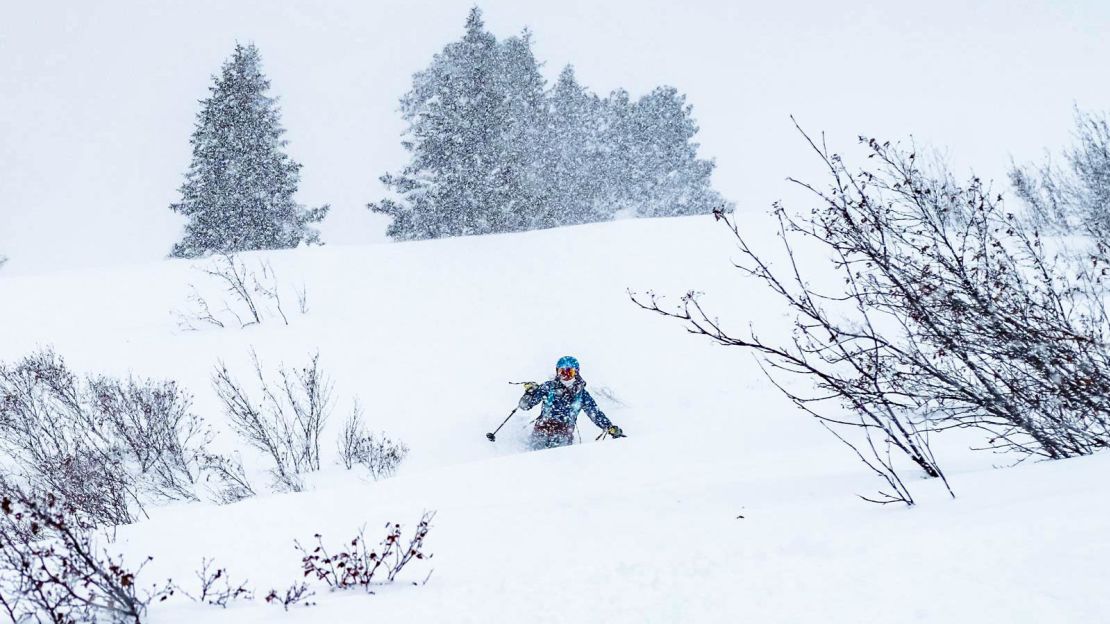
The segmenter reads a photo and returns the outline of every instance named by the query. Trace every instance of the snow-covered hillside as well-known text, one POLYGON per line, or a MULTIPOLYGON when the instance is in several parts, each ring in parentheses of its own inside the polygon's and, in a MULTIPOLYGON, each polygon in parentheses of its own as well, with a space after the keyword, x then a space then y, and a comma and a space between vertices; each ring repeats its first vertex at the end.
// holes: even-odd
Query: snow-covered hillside
MULTIPOLYGON (((0 278, 0 359, 10 362, 41 346, 53 346, 76 371, 173 378, 195 394, 195 411, 220 432, 214 444, 224 451, 240 446, 227 427, 209 378, 219 359, 246 378, 252 348, 264 364, 302 365, 316 351, 335 384, 337 406, 327 433, 327 466, 305 494, 262 495, 233 505, 191 504, 155 509, 152 518, 120 529, 118 547, 131 562, 154 556, 140 580, 187 582, 206 556, 262 593, 300 579, 295 540, 340 543, 365 525, 371 539, 391 520, 411 529, 424 510, 438 511, 426 547, 435 557, 407 567, 399 583, 379 588, 376 595, 316 593, 316 606, 285 611, 261 601, 236 603, 224 610, 174 598, 151 609, 152 622, 653 622, 1101 622, 1110 606, 1105 562, 1110 559, 1108 455, 1000 470, 954 441, 937 449, 959 498, 926 481, 912 484, 922 504, 913 509, 865 504, 854 495, 873 491, 872 477, 842 445, 776 393, 749 354, 712 345, 631 304, 627 289, 673 295, 700 289, 727 324, 783 331, 789 320, 774 300, 730 266, 731 238, 711 217, 628 221, 518 234, 360 247, 331 246, 243 256, 248 264, 267 259, 285 289, 306 288, 309 313, 242 329, 180 330, 174 312, 186 310, 190 283, 211 297, 218 291, 186 260, 112 269, 0 278), (562 354, 575 354, 603 409, 630 437, 595 442, 596 428, 581 417, 582 444, 570 448, 524 453, 522 441, 530 415, 515 415, 493 445, 484 438, 515 406, 520 388, 505 382, 544 379, 562 354), (397 477, 377 482, 361 479, 333 464, 339 421, 357 395, 372 427, 401 439, 413 449, 397 477)), ((773 232, 761 218, 747 218, 745 229, 773 232)), ((262 468, 261 460, 244 452, 246 463, 262 468)))

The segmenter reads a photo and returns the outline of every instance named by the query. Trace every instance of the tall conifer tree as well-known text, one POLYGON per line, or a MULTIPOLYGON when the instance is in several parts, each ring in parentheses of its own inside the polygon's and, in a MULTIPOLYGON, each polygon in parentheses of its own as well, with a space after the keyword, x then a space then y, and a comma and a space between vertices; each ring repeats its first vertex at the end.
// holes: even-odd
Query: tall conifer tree
POLYGON ((663 86, 655 89, 627 109, 628 121, 623 125, 628 134, 623 138, 626 167, 636 173, 625 192, 637 215, 643 217, 674 216, 711 213, 715 208, 731 208, 711 186, 710 178, 715 165, 713 161, 697 158, 698 143, 692 141, 699 129, 692 118, 692 106, 685 104, 685 97, 673 87, 663 86))
POLYGON ((276 99, 267 94, 270 84, 262 73, 259 52, 254 45, 238 45, 212 86, 210 96, 203 100, 191 141, 193 156, 181 190, 181 201, 170 206, 172 210, 188 217, 183 240, 174 246, 171 255, 177 257, 196 257, 210 252, 289 248, 305 243, 318 243, 318 232, 310 225, 322 220, 329 207, 307 209, 294 200, 301 166, 284 153, 285 142, 276 99))
POLYGON ((491 231, 512 231, 550 227, 542 213, 547 200, 544 196, 544 163, 542 159, 545 144, 548 140, 545 95, 545 82, 540 72, 540 67, 531 50, 531 35, 526 30, 521 36, 508 39, 499 46, 499 90, 503 99, 500 117, 498 178, 495 193, 495 205, 499 213, 491 231))
POLYGON ((603 139, 602 101, 578 84, 572 66, 566 66, 548 95, 548 139, 544 155, 550 222, 543 225, 575 224, 607 220, 615 209, 606 191, 610 179, 620 174, 607 166, 613 154, 603 139))
POLYGON ((684 97, 671 87, 660 87, 635 102, 621 89, 602 100, 579 85, 571 67, 565 68, 553 88, 547 90, 527 32, 501 42, 485 30, 479 8, 470 11, 463 39, 446 45, 427 68, 414 76, 412 89, 401 99, 402 116, 408 124, 402 144, 410 154, 410 161, 399 173, 382 175, 382 181, 396 196, 368 205, 371 210, 393 217, 387 233, 395 239, 414 239, 523 230, 607 220, 617 216, 666 216, 703 213, 730 207, 709 185, 714 162, 697 158, 696 127, 684 97))
POLYGON ((411 153, 410 163, 397 174, 386 174, 380 180, 399 196, 369 205, 370 209, 394 218, 387 232, 394 239, 417 239, 518 230, 531 227, 531 213, 541 201, 534 151, 542 134, 543 80, 531 51, 527 35, 500 44, 484 28, 479 8, 469 13, 463 38, 446 46, 426 69, 414 75, 413 87, 401 100, 402 116, 408 124, 402 145, 411 153))

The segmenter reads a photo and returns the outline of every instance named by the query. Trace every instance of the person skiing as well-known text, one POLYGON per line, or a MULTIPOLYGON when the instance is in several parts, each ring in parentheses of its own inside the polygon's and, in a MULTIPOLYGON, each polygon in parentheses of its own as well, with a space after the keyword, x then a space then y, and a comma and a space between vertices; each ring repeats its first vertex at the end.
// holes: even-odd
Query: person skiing
POLYGON ((534 450, 570 445, 574 440, 574 432, 579 412, 584 410, 594 424, 615 438, 624 436, 623 431, 606 417, 585 387, 586 383, 581 374, 578 360, 571 356, 564 356, 556 363, 556 377, 541 384, 530 382, 523 383, 525 391, 519 402, 518 408, 526 412, 542 402, 543 406, 529 440, 530 447, 534 450))

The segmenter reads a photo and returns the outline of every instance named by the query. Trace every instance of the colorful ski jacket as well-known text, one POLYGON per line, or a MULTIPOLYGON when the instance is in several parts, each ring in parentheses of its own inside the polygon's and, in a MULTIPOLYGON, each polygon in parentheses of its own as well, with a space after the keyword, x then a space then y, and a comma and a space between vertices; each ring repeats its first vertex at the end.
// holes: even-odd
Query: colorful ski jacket
POLYGON ((542 411, 537 424, 554 421, 573 431, 579 412, 584 410, 593 423, 601 429, 606 429, 613 424, 599 408, 595 401, 585 388, 586 382, 578 376, 569 388, 557 380, 551 380, 543 383, 520 399, 519 408, 523 410, 529 410, 539 403, 543 403, 542 411))

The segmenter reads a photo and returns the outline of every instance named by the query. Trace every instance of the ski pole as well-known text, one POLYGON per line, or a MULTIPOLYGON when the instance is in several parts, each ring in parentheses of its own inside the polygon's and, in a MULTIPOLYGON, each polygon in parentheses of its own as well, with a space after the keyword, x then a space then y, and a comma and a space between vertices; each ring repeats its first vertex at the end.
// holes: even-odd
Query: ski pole
POLYGON ((502 423, 492 432, 486 434, 487 439, 492 442, 495 441, 495 435, 508 421, 516 412, 520 408, 514 408, 502 423))

